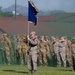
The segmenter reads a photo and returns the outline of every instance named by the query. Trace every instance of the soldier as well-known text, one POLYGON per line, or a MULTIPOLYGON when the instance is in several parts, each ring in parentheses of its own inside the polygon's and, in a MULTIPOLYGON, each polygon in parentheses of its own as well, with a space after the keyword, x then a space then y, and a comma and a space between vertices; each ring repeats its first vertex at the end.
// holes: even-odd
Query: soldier
POLYGON ((22 42, 20 35, 17 35, 16 38, 17 38, 16 47, 16 56, 19 60, 20 58, 20 64, 23 65, 24 64, 22 51, 21 40, 22 42))
POLYGON ((67 37, 64 37, 66 44, 67 42, 66 51, 66 58, 68 62, 70 67, 72 67, 72 63, 71 54, 71 44, 70 40, 67 39, 67 37))
POLYGON ((44 62, 45 67, 47 64, 46 53, 47 55, 47 47, 46 42, 44 38, 44 36, 41 36, 39 44, 39 61, 42 66, 43 64, 43 60, 44 62))
POLYGON ((47 49, 47 56, 50 60, 50 56, 51 48, 51 43, 48 37, 49 36, 45 36, 45 38, 47 49))
POLYGON ((66 47, 67 45, 64 39, 64 37, 61 37, 60 44, 59 48, 60 46, 60 54, 62 61, 64 67, 66 67, 66 47))
POLYGON ((3 38, 1 34, 0 37, 0 52, 2 59, 2 63, 5 64, 6 64, 6 63, 5 56, 6 58, 5 54, 3 42, 3 38))
POLYGON ((35 74, 37 70, 37 49, 38 51, 37 47, 38 43, 38 39, 36 37, 36 33, 37 32, 33 31, 30 33, 30 37, 31 38, 27 37, 28 38, 29 48, 27 56, 27 63, 30 75, 31 74, 34 72, 35 74))
POLYGON ((3 41, 5 54, 8 65, 10 65, 10 55, 11 47, 12 47, 10 39, 7 37, 7 34, 3 34, 3 41))
POLYGON ((72 50, 71 49, 72 53, 72 57, 73 65, 73 69, 75 72, 75 36, 72 40, 71 48, 72 50))
POLYGON ((57 62, 57 67, 60 67, 61 65, 60 53, 59 48, 59 39, 57 38, 53 38, 53 45, 52 43, 54 54, 55 58, 57 62))
POLYGON ((26 35, 23 34, 21 38, 21 48, 23 55, 24 58, 23 58, 25 62, 26 59, 28 47, 26 43, 26 35))

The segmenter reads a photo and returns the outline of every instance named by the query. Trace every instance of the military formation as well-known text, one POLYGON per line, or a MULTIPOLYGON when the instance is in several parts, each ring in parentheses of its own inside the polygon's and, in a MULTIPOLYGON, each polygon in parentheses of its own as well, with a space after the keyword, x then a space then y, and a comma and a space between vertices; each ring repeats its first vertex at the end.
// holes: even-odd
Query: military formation
MULTIPOLYGON (((51 65, 57 64, 55 65, 58 67, 66 67, 68 66, 72 68, 72 66, 74 71, 75 69, 75 38, 72 38, 72 40, 67 40, 69 39, 65 36, 64 36, 60 38, 52 36, 50 39, 48 36, 40 36, 39 39, 37 35, 36 34, 35 39, 31 39, 30 36, 26 36, 25 34, 21 35, 15 35, 13 39, 12 39, 6 34, 4 34, 0 36, 0 49, 3 50, 3 58, 4 62, 2 63, 10 65, 12 62, 11 63, 12 59, 10 58, 14 58, 13 61, 13 62, 17 63, 21 65, 28 64, 28 67, 31 72, 33 68, 36 72, 37 69, 36 64, 37 66, 36 62, 37 63, 37 58, 39 63, 38 64, 38 65, 43 66, 47 66, 51 64, 49 63, 53 63, 51 65), (31 65, 30 62, 32 62, 33 60, 33 65, 35 66, 31 67, 33 66, 29 66, 31 65), (15 56, 11 57, 11 55, 12 54, 15 56)), ((34 31, 33 33, 35 34, 34 31)), ((33 38, 33 35, 32 36, 33 38)))

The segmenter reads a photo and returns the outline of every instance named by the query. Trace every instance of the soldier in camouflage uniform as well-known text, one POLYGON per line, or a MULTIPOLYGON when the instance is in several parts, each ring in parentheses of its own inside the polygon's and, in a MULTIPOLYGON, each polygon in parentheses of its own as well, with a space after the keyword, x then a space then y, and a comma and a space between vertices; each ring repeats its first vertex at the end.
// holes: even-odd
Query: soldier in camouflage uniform
POLYGON ((21 60, 19 60, 21 65, 25 64, 24 63, 23 58, 22 48, 21 43, 22 40, 20 35, 17 35, 16 38, 17 38, 16 47, 16 57, 20 59, 21 60))
POLYGON ((26 59, 28 47, 26 41, 26 36, 23 34, 21 38, 21 48, 23 55, 24 62, 26 59))
POLYGON ((7 34, 3 34, 3 43, 5 54, 8 65, 10 65, 10 55, 11 47, 12 47, 10 39, 7 37, 7 34))
POLYGON ((61 65, 60 53, 59 48, 59 40, 56 36, 56 38, 52 38, 53 42, 52 47, 53 45, 53 48, 54 56, 57 62, 55 63, 57 63, 57 67, 60 67, 61 65))
POLYGON ((2 62, 4 64, 6 64, 6 59, 4 47, 3 40, 2 34, 0 37, 0 48, 1 52, 2 62))
POLYGON ((48 37, 49 36, 45 36, 45 38, 47 49, 47 56, 50 60, 50 56, 51 48, 51 43, 48 37))
POLYGON ((72 58, 73 67, 73 71, 75 71, 75 36, 72 40, 71 48, 72 58))
POLYGON ((70 40, 67 39, 67 37, 64 37, 65 40, 67 44, 66 49, 66 58, 68 62, 70 67, 72 67, 72 63, 71 52, 71 44, 70 40))
POLYGON ((60 49, 58 50, 60 50, 60 54, 62 61, 63 66, 66 67, 66 48, 67 44, 64 38, 65 37, 61 37, 60 44, 59 45, 60 49))
POLYGON ((37 49, 38 51, 37 47, 38 43, 38 39, 36 37, 36 33, 37 32, 33 31, 30 33, 30 37, 31 38, 27 37, 28 38, 29 48, 27 56, 27 63, 29 71, 30 74, 34 72, 35 74, 37 70, 37 49))
POLYGON ((44 64, 46 66, 47 65, 47 61, 46 57, 47 53, 47 47, 46 42, 44 38, 44 36, 41 36, 39 44, 39 61, 42 66, 44 64), (45 63, 43 63, 43 62, 44 62, 45 63))

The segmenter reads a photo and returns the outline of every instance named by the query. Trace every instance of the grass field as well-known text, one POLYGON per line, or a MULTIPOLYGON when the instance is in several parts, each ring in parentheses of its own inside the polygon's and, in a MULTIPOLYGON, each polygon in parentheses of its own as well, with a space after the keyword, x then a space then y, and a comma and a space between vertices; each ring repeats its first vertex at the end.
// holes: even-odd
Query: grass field
MULTIPOLYGON (((72 72, 70 68, 58 68, 52 67, 48 67, 42 66, 44 67, 40 66, 42 67, 38 67, 37 75, 75 75, 75 72, 73 70, 72 72)), ((27 66, 23 66, 15 65, 8 65, 10 66, 6 65, 0 65, 0 75, 29 75, 28 72, 27 66)))

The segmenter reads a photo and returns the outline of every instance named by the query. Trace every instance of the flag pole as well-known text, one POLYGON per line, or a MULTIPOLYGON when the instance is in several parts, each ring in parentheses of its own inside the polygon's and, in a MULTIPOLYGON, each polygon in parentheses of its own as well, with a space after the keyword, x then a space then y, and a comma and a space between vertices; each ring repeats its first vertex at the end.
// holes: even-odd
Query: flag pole
POLYGON ((30 27, 29 26, 29 21, 28 24, 27 34, 29 37, 29 31, 30 27))
POLYGON ((15 0, 15 20, 16 18, 16 12, 17 0, 15 0))

